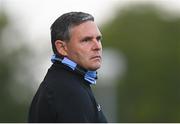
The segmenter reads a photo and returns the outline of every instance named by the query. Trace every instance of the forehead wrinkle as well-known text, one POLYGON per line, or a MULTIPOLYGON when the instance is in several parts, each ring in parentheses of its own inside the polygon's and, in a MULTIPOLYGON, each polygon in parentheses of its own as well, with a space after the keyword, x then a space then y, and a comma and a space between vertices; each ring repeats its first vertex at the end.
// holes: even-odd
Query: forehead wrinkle
POLYGON ((72 38, 72 34, 73 36, 74 34, 80 38, 89 37, 95 38, 100 37, 102 37, 102 35, 97 25, 92 23, 94 23, 93 21, 87 21, 78 25, 73 25, 69 27, 70 40, 72 38), (88 22, 89 22, 93 24, 88 24, 88 22), (86 24, 87 22, 87 26, 86 24))

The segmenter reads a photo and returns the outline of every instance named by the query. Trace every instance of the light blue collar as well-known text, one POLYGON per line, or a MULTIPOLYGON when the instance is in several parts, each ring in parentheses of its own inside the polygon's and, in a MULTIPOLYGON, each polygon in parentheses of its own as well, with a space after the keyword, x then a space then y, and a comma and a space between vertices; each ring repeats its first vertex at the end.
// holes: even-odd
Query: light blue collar
POLYGON ((97 74, 97 72, 95 71, 89 71, 83 72, 85 71, 80 69, 83 67, 78 68, 80 67, 73 61, 67 58, 68 57, 61 58, 54 54, 53 56, 52 54, 51 60, 53 64, 56 60, 57 61, 60 62, 69 67, 74 71, 81 72, 79 73, 83 74, 85 80, 88 81, 89 84, 96 84, 97 74))

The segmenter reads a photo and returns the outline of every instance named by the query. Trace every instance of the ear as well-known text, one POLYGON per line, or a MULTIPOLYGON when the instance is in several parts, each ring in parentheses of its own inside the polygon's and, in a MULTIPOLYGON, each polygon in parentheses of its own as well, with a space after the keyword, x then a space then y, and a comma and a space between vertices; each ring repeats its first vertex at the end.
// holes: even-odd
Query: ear
POLYGON ((59 54, 63 56, 67 56, 67 54, 66 43, 65 42, 60 40, 56 40, 55 43, 56 48, 59 54))

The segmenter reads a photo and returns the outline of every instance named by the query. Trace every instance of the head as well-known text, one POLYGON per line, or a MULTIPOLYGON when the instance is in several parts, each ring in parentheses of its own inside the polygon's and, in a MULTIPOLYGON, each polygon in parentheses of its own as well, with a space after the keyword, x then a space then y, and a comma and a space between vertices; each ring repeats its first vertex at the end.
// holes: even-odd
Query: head
POLYGON ((52 24, 51 29, 51 39, 53 51, 56 54, 61 56, 65 56, 74 61, 78 64, 86 69, 91 70, 97 70, 101 65, 102 48, 101 41, 101 34, 96 24, 95 24, 93 16, 89 14, 81 12, 69 12, 71 13, 66 13, 61 16, 52 24))

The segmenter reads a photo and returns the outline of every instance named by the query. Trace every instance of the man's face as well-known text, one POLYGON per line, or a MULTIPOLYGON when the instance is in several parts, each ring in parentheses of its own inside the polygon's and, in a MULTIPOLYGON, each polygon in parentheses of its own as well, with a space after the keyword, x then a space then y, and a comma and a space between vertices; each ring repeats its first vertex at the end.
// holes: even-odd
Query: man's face
POLYGON ((98 70, 96 69, 100 68, 102 59, 102 51, 101 38, 101 34, 96 24, 92 21, 88 21, 76 26, 75 26, 71 29, 70 30, 70 37, 71 37, 69 42, 66 42, 67 57, 86 69, 91 70, 98 70))

